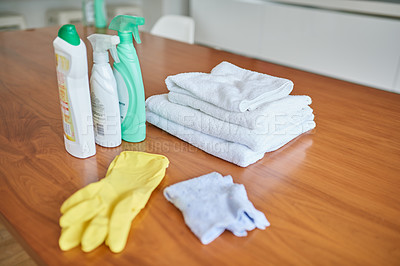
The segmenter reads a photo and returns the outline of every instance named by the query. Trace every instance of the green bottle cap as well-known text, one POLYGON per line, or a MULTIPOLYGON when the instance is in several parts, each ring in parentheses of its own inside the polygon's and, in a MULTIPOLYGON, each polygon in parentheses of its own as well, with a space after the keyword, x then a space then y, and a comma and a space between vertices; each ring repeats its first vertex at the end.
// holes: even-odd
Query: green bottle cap
POLYGON ((80 39, 78 34, 74 25, 70 24, 65 24, 59 29, 58 33, 58 37, 59 37, 67 42, 72 45, 77 46, 80 44, 80 39))

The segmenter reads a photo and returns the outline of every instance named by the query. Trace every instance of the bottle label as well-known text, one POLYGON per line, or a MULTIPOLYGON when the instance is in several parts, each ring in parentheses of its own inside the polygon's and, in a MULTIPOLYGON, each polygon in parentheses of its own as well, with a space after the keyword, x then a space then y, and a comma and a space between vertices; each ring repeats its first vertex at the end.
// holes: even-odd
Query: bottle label
POLYGON ((104 126, 106 123, 106 119, 105 108, 103 104, 101 102, 96 96, 93 89, 91 95, 92 105, 93 118, 95 133, 98 135, 103 136, 105 135, 105 131, 104 126))
POLYGON ((57 73, 58 86, 59 90, 59 95, 61 108, 63 123, 64 133, 67 139, 71 141, 76 141, 75 135, 72 118, 72 114, 71 107, 69 102, 68 91, 65 74, 69 71, 70 67, 70 63, 68 59, 64 56, 56 53, 57 73))

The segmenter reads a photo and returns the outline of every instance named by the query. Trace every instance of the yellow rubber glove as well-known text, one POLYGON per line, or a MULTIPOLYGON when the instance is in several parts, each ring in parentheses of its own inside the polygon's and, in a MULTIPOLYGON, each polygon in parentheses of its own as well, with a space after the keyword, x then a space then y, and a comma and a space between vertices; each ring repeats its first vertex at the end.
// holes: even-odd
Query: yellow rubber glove
POLYGON ((140 211, 146 204, 152 192, 162 180, 169 162, 165 156, 141 152, 128 151, 124 151, 113 160, 109 167, 105 178, 97 182, 90 184, 76 192, 63 203, 60 210, 62 214, 59 222, 62 229, 59 241, 59 245, 62 250, 68 250, 81 244, 82 250, 86 252, 91 251, 100 245, 105 241, 111 251, 118 253, 122 251, 126 244, 132 221, 140 211))

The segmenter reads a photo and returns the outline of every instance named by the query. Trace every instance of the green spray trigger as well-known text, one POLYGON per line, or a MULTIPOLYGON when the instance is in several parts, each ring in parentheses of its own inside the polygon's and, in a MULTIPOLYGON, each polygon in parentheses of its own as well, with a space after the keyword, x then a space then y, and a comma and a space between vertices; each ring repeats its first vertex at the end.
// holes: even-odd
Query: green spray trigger
POLYGON ((109 26, 109 29, 118 31, 119 32, 132 32, 134 38, 137 43, 141 43, 140 37, 139 34, 138 26, 143 25, 144 25, 145 21, 146 20, 142 17, 138 17, 126 15, 119 15, 114 18, 111 22, 109 26))

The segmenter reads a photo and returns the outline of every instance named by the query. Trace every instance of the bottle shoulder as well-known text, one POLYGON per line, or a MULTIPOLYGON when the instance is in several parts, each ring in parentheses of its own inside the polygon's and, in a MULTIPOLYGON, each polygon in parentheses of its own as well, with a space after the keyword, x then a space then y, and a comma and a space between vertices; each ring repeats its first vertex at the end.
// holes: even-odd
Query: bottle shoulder
POLYGON ((110 95, 117 95, 117 86, 116 81, 114 75, 110 66, 98 66, 94 65, 92 69, 92 75, 91 73, 90 83, 91 89, 95 91, 97 94, 99 90, 104 92, 110 95))
POLYGON ((133 61, 137 60, 137 55, 136 50, 133 44, 131 43, 127 44, 119 44, 117 48, 118 56, 121 62, 128 61, 126 60, 133 61))
POLYGON ((61 52, 72 57, 77 57, 79 60, 79 57, 84 57, 84 60, 87 61, 86 47, 85 43, 81 40, 79 45, 75 46, 76 45, 72 45, 58 37, 53 41, 54 50, 55 48, 56 52, 61 52))
POLYGON ((93 64, 91 77, 96 77, 97 79, 110 80, 115 80, 114 75, 110 65, 108 63, 106 64, 93 64))
POLYGON ((81 78, 88 74, 87 59, 86 47, 82 39, 78 47, 70 44, 58 37, 54 40, 53 44, 55 52, 57 55, 65 57, 68 61, 68 70, 65 70, 67 75, 73 78, 81 78))

